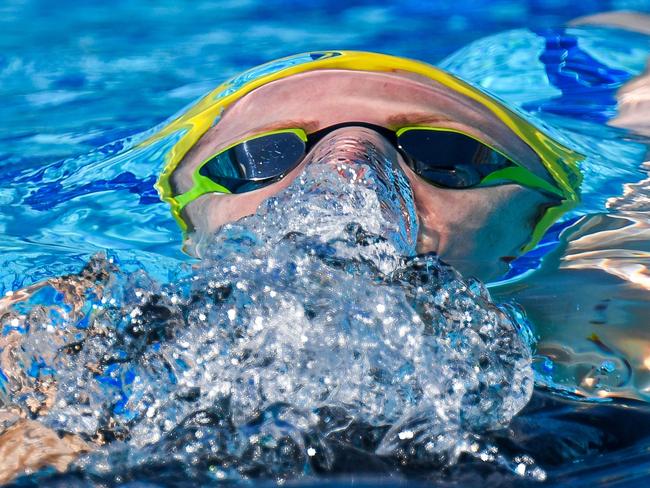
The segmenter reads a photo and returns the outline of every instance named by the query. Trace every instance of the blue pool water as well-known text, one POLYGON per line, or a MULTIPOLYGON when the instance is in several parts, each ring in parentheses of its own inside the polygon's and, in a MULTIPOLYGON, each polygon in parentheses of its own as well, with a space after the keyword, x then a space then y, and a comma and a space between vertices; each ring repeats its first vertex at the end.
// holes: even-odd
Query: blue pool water
MULTIPOLYGON (((615 402, 567 379, 569 366, 543 352, 553 344, 508 305, 502 305, 509 318, 502 319, 480 284, 465 283, 436 261, 394 263, 383 249, 372 251, 402 271, 397 283, 383 283, 370 295, 358 295, 358 303, 381 296, 398 309, 404 294, 425 310, 445 297, 449 316, 465 313, 491 324, 506 344, 463 350, 470 359, 457 357, 434 340, 430 350, 412 352, 406 342, 389 353, 372 352, 368 359, 389 367, 372 371, 373 383, 365 389, 363 374, 349 377, 333 404, 347 408, 318 414, 333 425, 317 429, 309 445, 333 453, 331 458, 302 459, 299 446, 287 443, 297 454, 277 454, 275 442, 296 439, 295 428, 314 421, 300 412, 314 407, 307 398, 277 394, 286 383, 298 383, 314 397, 324 394, 318 381, 338 376, 335 366, 318 352, 334 346, 318 337, 321 300, 341 300, 335 288, 330 296, 311 286, 323 276, 351 290, 378 277, 369 269, 335 261, 330 248, 320 250, 325 261, 309 264, 303 301, 315 316, 301 333, 311 341, 320 368, 292 377, 286 365, 308 363, 305 353, 291 350, 291 340, 279 336, 242 345, 239 328, 218 330, 219 345, 230 360, 247 360, 248 348, 285 351, 284 363, 274 365, 268 392, 251 391, 259 377, 215 362, 210 352, 191 343, 206 334, 198 305, 180 301, 194 295, 201 306, 219 296, 220 303, 209 320, 229 324, 242 309, 252 324, 274 306, 293 314, 291 304, 272 297, 252 305, 248 297, 273 285, 283 297, 296 277, 277 277, 277 263, 265 276, 242 264, 236 271, 225 266, 245 254, 290 265, 293 254, 310 250, 310 239, 293 241, 270 251, 256 240, 272 222, 277 229, 288 223, 273 214, 253 226, 256 231, 234 230, 220 241, 224 253, 207 261, 224 272, 214 275, 204 263, 193 282, 196 263, 181 252, 181 234, 153 186, 174 137, 144 148, 131 149, 158 125, 227 78, 253 66, 288 54, 334 48, 378 51, 425 60, 446 69, 500 97, 559 140, 585 155, 582 203, 548 234, 537 249, 514 262, 503 283, 493 285, 497 297, 508 295, 508 281, 540 266, 540 260, 563 245, 558 233, 582 217, 619 209, 618 218, 630 218, 629 210, 645 224, 650 206, 646 183, 624 193, 624 185, 648 178, 642 165, 648 140, 604 124, 616 113, 615 92, 624 83, 643 71, 650 48, 649 37, 617 30, 563 27, 567 20, 587 13, 622 8, 650 11, 647 1, 589 1, 568 7, 560 2, 387 2, 244 2, 90 2, 84 5, 10 0, 0 5, 0 164, 3 170, 0 258, 0 295, 49 278, 80 271, 97 252, 108 252, 112 263, 98 262, 96 268, 115 275, 100 294, 88 281, 78 285, 92 296, 75 309, 59 294, 45 288, 30 304, 48 306, 45 312, 20 309, 2 318, 3 336, 17 330, 30 336, 20 352, 27 384, 57 376, 66 402, 42 417, 50 427, 92 438, 116 439, 108 450, 82 461, 62 483, 131 480, 181 483, 183 475, 199 483, 248 478, 343 477, 341 483, 378 475, 394 481, 475 484, 539 483, 543 479, 558 484, 630 483, 649 477, 650 447, 647 380, 632 365, 628 376, 600 391, 635 399, 615 402), (468 366, 474 354, 490 355, 491 373, 512 383, 489 398, 493 409, 458 411, 453 401, 425 403, 418 395, 427 380, 433 385, 468 366), (228 407, 235 426, 228 431, 216 413, 192 412, 193 398, 210 383, 215 390, 239 383, 239 403, 228 407), (406 404, 425 418, 423 404, 453 418, 444 427, 395 413, 406 404), (88 397, 80 401, 75 384, 99 353, 111 358, 82 383, 88 397), (100 307, 112 336, 86 332, 91 311, 100 307), (427 284, 430 297, 416 293, 421 267, 438 270, 437 282, 427 284), (439 369, 417 371, 423 383, 405 381, 417 360, 437 361, 439 369), (85 350, 65 364, 66 374, 57 351, 83 342, 85 350), (61 332, 53 344, 33 325, 44 320, 61 332), (253 461, 246 457, 253 438, 270 438, 253 461), (229 458, 204 455, 210 442, 223 442, 229 458), (539 387, 522 413, 507 421, 527 402, 533 373, 539 387), (153 317, 140 323, 124 320, 124 310, 134 319, 145 309, 153 317), (164 405, 156 403, 156 390, 178 400, 164 405), (394 456, 389 460, 368 454, 368 445, 394 456), (417 450, 430 444, 436 464, 417 450), (183 334, 174 321, 185 313, 187 329, 183 334), (253 404, 262 397, 272 404, 260 412, 253 404), (206 441, 202 444, 182 440, 199 432, 206 441), (476 437, 473 427, 484 422, 489 432, 476 437), (530 357, 525 341, 541 341, 530 357), (402 425, 399 433, 386 434, 386 425, 402 425), (593 401, 575 402, 575 390, 593 401), (407 432, 422 441, 409 445, 407 432), (87 412, 104 409, 106 419, 87 412), (237 420, 254 411, 258 419, 237 420), (194 469, 190 450, 198 453, 194 469), (170 455, 175 462, 157 464, 170 455), (356 464, 372 466, 361 473, 356 464), (133 333, 133 322, 145 333, 133 333)), ((11 390, 12 378, 0 368, 0 404, 29 404, 32 396, 11 390)), ((626 359, 601 349, 603 385, 626 359)), ((376 336, 351 335, 349 341, 400 343, 387 329, 376 336)), ((378 312, 358 307, 351 330, 378 312)), ((57 482, 57 476, 46 471, 21 483, 57 482)), ((406 333, 429 345, 429 335, 412 324, 406 333)), ((479 388, 495 389, 487 375, 474 378, 479 388)), ((338 365, 353 369, 355 357, 341 354, 338 365)), ((442 323, 432 337, 446 337, 449 322, 442 323)), ((470 326, 458 333, 460 343, 472 334, 470 326)), ((476 392, 466 384, 462 392, 472 399, 476 392)))

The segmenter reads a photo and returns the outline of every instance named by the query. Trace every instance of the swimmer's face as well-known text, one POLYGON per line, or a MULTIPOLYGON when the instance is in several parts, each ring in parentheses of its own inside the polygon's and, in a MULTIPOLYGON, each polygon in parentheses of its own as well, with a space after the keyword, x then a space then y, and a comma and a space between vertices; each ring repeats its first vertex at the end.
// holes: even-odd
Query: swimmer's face
MULTIPOLYGON (((338 124, 354 121, 395 129, 408 125, 423 124, 453 128, 469 134, 509 155, 513 159, 537 169, 537 175, 547 178, 533 150, 516 136, 495 116, 482 105, 430 80, 410 74, 323 70, 303 73, 275 81, 256 89, 227 108, 218 124, 210 129, 187 154, 175 172, 171 182, 176 193, 184 193, 192 187, 192 175, 198 165, 222 149, 253 135, 284 128, 301 128, 310 133, 338 124)), ((507 264, 530 239, 531 233, 543 210, 554 201, 541 192, 515 184, 465 189, 451 189, 435 187, 414 173, 394 146, 379 133, 363 127, 348 126, 332 131, 309 152, 300 164, 282 180, 261 189, 241 194, 206 194, 189 203, 183 211, 185 218, 198 233, 211 233, 223 225, 254 213, 263 201, 289 186, 306 165, 318 160, 317 153, 328 142, 344 141, 349 147, 350 141, 369 142, 387 157, 401 166, 412 186, 419 219, 418 251, 435 252, 462 272, 483 279, 495 278, 507 271, 507 264)))

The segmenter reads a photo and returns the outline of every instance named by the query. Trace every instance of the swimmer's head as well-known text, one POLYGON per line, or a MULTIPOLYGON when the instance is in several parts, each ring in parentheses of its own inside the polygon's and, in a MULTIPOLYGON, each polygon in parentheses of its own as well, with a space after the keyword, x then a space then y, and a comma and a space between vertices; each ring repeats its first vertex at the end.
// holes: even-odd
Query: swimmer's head
POLYGON ((258 67, 222 85, 161 131, 155 138, 177 131, 184 131, 168 157, 167 165, 157 186, 190 241, 196 233, 212 233, 222 225, 254 213, 261 202, 290 185, 307 164, 322 160, 322 148, 353 141, 370 144, 404 171, 412 187, 419 220, 418 251, 435 252, 462 271, 487 280, 504 272, 508 261, 524 250, 532 248, 550 225, 577 202, 580 177, 577 165, 580 156, 552 140, 494 99, 449 74, 423 63, 379 54, 351 52, 330 52, 296 56, 258 67))

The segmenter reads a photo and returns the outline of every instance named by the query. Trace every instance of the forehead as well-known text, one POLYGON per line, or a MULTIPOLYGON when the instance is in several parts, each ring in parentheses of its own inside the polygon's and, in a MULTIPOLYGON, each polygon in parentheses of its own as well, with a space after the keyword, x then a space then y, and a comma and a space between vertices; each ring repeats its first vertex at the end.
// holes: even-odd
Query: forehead
POLYGON ((300 127, 309 133, 333 125, 348 122, 364 122, 395 129, 406 125, 429 124, 462 130, 492 145, 540 175, 545 174, 534 151, 518 137, 492 112, 480 103, 426 77, 407 72, 371 72, 328 69, 304 72, 277 80, 257 88, 232 104, 224 111, 218 123, 206 132, 181 163, 179 169, 192 171, 203 161, 219 150, 252 135, 281 128, 300 127))
POLYGON ((338 70, 320 70, 297 74, 269 83, 252 91, 226 109, 217 129, 228 136, 252 128, 257 129, 276 122, 296 118, 310 123, 315 129, 346 121, 378 122, 390 128, 407 123, 418 123, 419 117, 428 121, 439 119, 466 125, 471 129, 483 130, 497 136, 511 133, 505 124, 486 107, 446 86, 428 78, 409 72, 373 72, 338 70))

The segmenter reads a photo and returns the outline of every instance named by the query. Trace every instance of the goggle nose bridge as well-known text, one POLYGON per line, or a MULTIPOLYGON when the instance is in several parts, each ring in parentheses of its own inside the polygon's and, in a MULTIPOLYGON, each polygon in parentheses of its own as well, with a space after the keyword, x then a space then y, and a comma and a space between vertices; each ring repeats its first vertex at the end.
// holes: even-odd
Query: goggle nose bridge
POLYGON ((398 139, 396 133, 387 128, 367 122, 343 122, 326 127, 307 135, 306 152, 307 153, 319 142, 330 133, 341 128, 352 127, 360 127, 372 130, 383 136, 397 148, 401 150, 398 145, 398 139))

